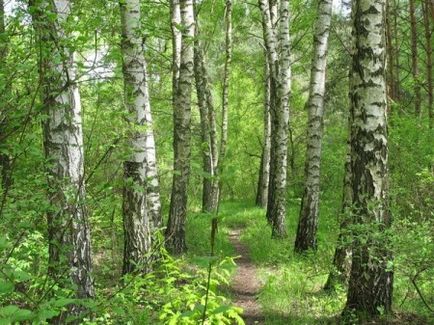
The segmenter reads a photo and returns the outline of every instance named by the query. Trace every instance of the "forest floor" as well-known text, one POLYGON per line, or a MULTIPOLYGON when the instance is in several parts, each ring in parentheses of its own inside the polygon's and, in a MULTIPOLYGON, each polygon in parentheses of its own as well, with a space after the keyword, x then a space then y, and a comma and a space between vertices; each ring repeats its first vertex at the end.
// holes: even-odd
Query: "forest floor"
MULTIPOLYGON (((323 199, 318 235, 319 248, 317 252, 299 256, 293 250, 299 210, 299 200, 290 200, 287 219, 288 238, 284 240, 271 240, 271 232, 267 223, 264 210, 242 202, 225 202, 219 214, 219 230, 216 237, 216 254, 220 259, 233 258, 237 266, 227 265, 229 274, 232 274, 231 285, 223 288, 221 293, 231 299, 232 304, 244 309, 242 317, 247 324, 282 325, 303 325, 336 324, 345 305, 346 288, 338 287, 334 293, 324 292, 323 287, 329 274, 339 227, 336 216, 339 212, 339 202, 323 199)), ((382 324, 434 324, 434 319, 408 281, 408 277, 397 267, 395 275, 394 298, 394 309, 398 316, 391 322, 382 324)), ((210 259, 205 258, 209 253, 210 217, 197 212, 189 218, 186 231, 190 262, 206 268, 210 259)), ((426 296, 430 296, 430 279, 419 280, 426 296)))
POLYGON ((258 302, 258 295, 262 285, 257 274, 258 270, 251 260, 247 246, 240 241, 240 237, 242 229, 239 228, 230 230, 229 235, 229 240, 234 247, 237 255, 239 256, 236 261, 238 267, 231 283, 230 291, 233 297, 233 301, 234 305, 243 308, 243 318, 247 325, 256 324, 264 324, 265 320, 259 303, 258 302))

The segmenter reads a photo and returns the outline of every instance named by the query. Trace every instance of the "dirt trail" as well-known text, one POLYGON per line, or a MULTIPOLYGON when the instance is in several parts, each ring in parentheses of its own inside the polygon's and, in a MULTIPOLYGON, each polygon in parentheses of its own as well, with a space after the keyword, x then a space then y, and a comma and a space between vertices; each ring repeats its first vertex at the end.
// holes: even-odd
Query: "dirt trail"
POLYGON ((257 276, 257 269, 251 261, 247 247, 241 243, 240 238, 241 229, 232 229, 229 234, 229 238, 235 249, 237 254, 241 256, 236 261, 238 267, 231 284, 231 289, 233 296, 234 304, 237 306, 242 307, 244 311, 242 317, 247 325, 256 324, 264 324, 264 318, 259 304, 257 301, 257 294, 260 292, 261 284, 257 276))

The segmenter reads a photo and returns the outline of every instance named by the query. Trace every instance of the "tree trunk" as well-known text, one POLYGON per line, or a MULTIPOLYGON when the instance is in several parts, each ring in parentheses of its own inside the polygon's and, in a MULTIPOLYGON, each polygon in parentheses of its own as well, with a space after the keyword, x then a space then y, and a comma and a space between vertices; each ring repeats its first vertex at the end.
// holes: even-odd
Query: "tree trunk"
POLYGON ((177 91, 181 61, 181 49, 182 35, 180 27, 181 25, 181 21, 180 0, 171 0, 170 3, 171 23, 172 39, 172 97, 173 107, 175 107, 175 103, 177 91))
MULTIPOLYGON (((67 48, 57 46, 62 39, 68 37, 63 28, 71 9, 71 1, 59 0, 52 1, 42 0, 29 1, 32 12, 33 24, 37 34, 39 46, 45 50, 40 52, 39 63, 42 92, 42 101, 46 118, 43 123, 43 143, 48 166, 48 182, 49 190, 48 195, 51 207, 48 216, 49 262, 49 273, 61 286, 72 289, 78 298, 87 298, 95 296, 92 277, 91 249, 90 232, 85 204, 84 164, 83 140, 80 97, 77 85, 73 52, 67 48), (47 16, 54 12, 57 16, 55 22, 47 16)), ((77 314, 83 308, 78 306, 71 306, 67 313, 77 314)), ((54 322, 62 323, 66 316, 66 312, 54 322)))
POLYGON ((151 226, 154 222, 159 225, 159 201, 157 205, 155 196, 149 199, 149 195, 154 195, 152 183, 149 190, 148 186, 157 176, 151 172, 156 172, 155 157, 155 149, 151 127, 150 106, 147 84, 146 65, 144 54, 144 48, 141 35, 141 17, 140 4, 139 0, 126 0, 120 3, 122 30, 122 46, 125 105, 128 111, 128 120, 131 125, 130 143, 131 151, 129 159, 124 162, 123 216, 124 234, 124 250, 123 273, 129 273, 135 270, 143 271, 149 269, 145 259, 151 248, 151 226), (146 131, 137 130, 146 125, 146 131), (149 165, 149 158, 154 161, 149 165), (152 176, 148 177, 150 171, 152 176))
POLYGON ((270 92, 270 68, 266 57, 264 67, 264 75, 265 79, 264 83, 265 87, 264 100, 264 130, 263 143, 260 167, 256 200, 256 205, 263 208, 267 208, 268 198, 269 182, 270 168, 270 158, 271 136, 271 124, 270 107, 271 103, 270 92))
POLYGON ((417 28, 417 23, 415 13, 415 0, 409 0, 410 23, 411 27, 411 50, 412 72, 413 80, 414 86, 413 84, 414 97, 415 113, 417 117, 421 117, 421 100, 420 87, 419 72, 418 59, 417 28))
POLYGON ((289 0, 281 0, 279 11, 279 36, 278 40, 280 52, 279 55, 279 62, 278 75, 279 81, 277 89, 278 96, 276 120, 274 121, 275 129, 275 178, 272 198, 275 203, 270 211, 272 218, 272 236, 278 238, 286 237, 286 225, 285 227, 287 196, 287 173, 288 151, 289 125, 289 100, 291 88, 290 44, 289 25, 289 0))
POLYGON ((433 128, 434 122, 433 99, 433 80, 432 73, 433 69, 432 56, 432 39, 433 29, 431 20, 430 16, 430 12, 432 11, 431 7, 434 7, 430 0, 426 0, 423 2, 424 6, 423 14, 424 20, 424 26, 426 45, 425 43, 426 51, 426 66, 428 93, 428 104, 429 126, 431 128, 433 128))
POLYGON ((268 59, 270 64, 271 80, 271 130, 270 173, 269 188, 267 210, 267 219, 272 227, 272 236, 276 238, 286 237, 286 228, 285 224, 286 212, 286 198, 287 194, 286 190, 287 180, 287 154, 289 122, 289 99, 291 84, 290 53, 289 24, 289 4, 288 0, 283 0, 280 2, 278 43, 276 40, 276 34, 273 29, 272 14, 267 1, 263 0, 259 0, 263 23, 264 33, 264 39, 268 55, 268 59), (277 48, 281 50, 277 54, 277 48))
POLYGON ((202 69, 202 75, 204 78, 204 88, 206 93, 206 97, 208 110, 208 118, 209 122, 211 157, 212 169, 211 188, 211 194, 209 199, 207 200, 206 211, 212 213, 216 213, 218 208, 219 200, 219 182, 217 173, 218 173, 217 169, 219 160, 219 150, 217 136, 217 131, 216 112, 214 108, 213 95, 212 97, 211 85, 208 78, 208 73, 206 69, 206 64, 203 60, 202 69))
POLYGON ((351 122, 351 161, 354 226, 353 258, 345 313, 353 313, 362 318, 373 318, 383 312, 387 314, 391 311, 393 273, 389 268, 392 261, 387 231, 391 223, 388 202, 388 155, 387 132, 387 103, 385 74, 386 46, 385 41, 384 18, 385 0, 356 0, 353 9, 353 24, 354 50, 350 80, 351 122))
POLYGON ((332 0, 321 0, 318 5, 318 16, 315 29, 314 42, 314 50, 312 62, 309 97, 307 105, 308 111, 308 123, 305 174, 305 187, 301 205, 295 247, 295 252, 304 252, 308 250, 317 248, 317 241, 316 237, 319 215, 320 185, 321 148, 322 144, 323 130, 324 101, 327 57, 329 32, 330 28, 332 8, 332 0))
POLYGON ((181 0, 180 3, 182 23, 182 40, 179 76, 178 83, 174 97, 174 171, 168 224, 166 230, 166 247, 171 253, 178 254, 185 252, 187 248, 185 241, 185 226, 187 207, 187 194, 190 170, 190 161, 191 149, 190 145, 191 135, 191 100, 192 84, 194 76, 193 68, 194 66, 194 55, 193 42, 195 25, 194 21, 193 0, 181 0))
POLYGON ((274 29, 273 18, 277 19, 276 14, 276 1, 259 0, 259 6, 261 11, 264 43, 266 51, 266 60, 268 65, 269 73, 270 121, 270 160, 268 186, 268 190, 266 218, 269 224, 272 225, 272 217, 269 204, 271 201, 272 192, 274 187, 275 164, 274 159, 275 151, 275 124, 277 107, 277 95, 276 91, 278 82, 277 76, 278 70, 277 42, 274 29))
POLYGON ((194 55, 194 61, 195 79, 200 117, 201 133, 201 145, 203 161, 203 170, 206 175, 203 179, 202 204, 202 211, 208 213, 214 213, 217 208, 217 204, 218 186, 216 178, 217 152, 216 129, 214 105, 208 77, 208 73, 205 60, 205 55, 199 40, 200 36, 198 22, 198 18, 196 15, 196 29, 194 55))
POLYGON ((222 114, 221 137, 219 155, 216 174, 218 183, 217 204, 217 209, 221 198, 222 181, 221 177, 223 172, 227 148, 228 134, 228 120, 229 98, 229 85, 231 69, 232 55, 232 0, 225 0, 225 22, 226 26, 225 37, 225 60, 223 80, 222 103, 222 114))
MULTIPOLYGON (((201 52, 198 36, 198 25, 196 22, 195 48, 194 49, 194 68, 196 89, 200 116, 201 136, 201 144, 203 171, 205 175, 203 178, 202 195, 202 212, 210 212, 212 195, 212 178, 214 170, 212 164, 212 159, 210 135, 210 130, 208 109, 206 97, 206 92, 204 82, 204 78, 202 75, 202 62, 204 59, 201 52)), ((198 21, 197 16, 196 17, 196 21, 198 21)))

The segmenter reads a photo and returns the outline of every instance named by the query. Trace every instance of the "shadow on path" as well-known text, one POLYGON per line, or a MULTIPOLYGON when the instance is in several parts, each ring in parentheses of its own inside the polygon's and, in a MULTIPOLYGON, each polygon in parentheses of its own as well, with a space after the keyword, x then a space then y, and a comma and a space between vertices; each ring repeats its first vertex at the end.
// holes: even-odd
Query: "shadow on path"
POLYGON ((232 229, 229 233, 229 239, 236 251, 237 255, 241 256, 236 261, 238 267, 230 287, 233 298, 234 305, 243 308, 244 311, 242 317, 247 325, 254 324, 264 324, 264 316, 261 310, 260 304, 257 301, 257 294, 260 292, 261 284, 257 276, 257 269, 250 259, 248 249, 240 240, 241 229, 232 229))

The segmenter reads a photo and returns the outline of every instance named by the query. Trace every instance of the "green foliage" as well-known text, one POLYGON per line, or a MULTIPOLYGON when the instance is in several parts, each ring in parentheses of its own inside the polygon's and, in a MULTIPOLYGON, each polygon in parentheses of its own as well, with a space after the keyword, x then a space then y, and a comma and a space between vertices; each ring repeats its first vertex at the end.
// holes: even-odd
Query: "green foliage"
MULTIPOLYGON (((99 316, 94 319, 86 321, 85 324, 197 324, 202 318, 205 302, 207 273, 206 269, 197 267, 192 268, 186 261, 172 258, 162 251, 163 257, 151 272, 145 275, 128 275, 124 277, 122 285, 108 290, 101 290, 98 301, 93 309, 99 316)), ((228 299, 218 294, 218 288, 228 283, 229 277, 227 270, 228 265, 233 265, 232 258, 213 259, 213 264, 206 316, 206 324, 244 324, 240 317, 241 309, 231 305, 228 299)))
MULTIPOLYGON (((265 284, 259 298, 269 324, 315 324, 334 320, 344 305, 345 288, 339 288, 335 295, 326 295, 321 290, 331 266, 331 260, 337 236, 342 192, 343 164, 346 152, 348 97, 348 73, 351 57, 347 51, 351 43, 349 17, 335 14, 330 39, 321 177, 322 186, 318 242, 319 250, 304 257, 294 256, 292 248, 303 187, 306 127, 306 103, 311 59, 312 39, 311 35, 316 6, 314 1, 291 0, 291 20, 293 84, 291 98, 291 124, 292 144, 290 148, 287 225, 289 238, 282 241, 273 241, 262 210, 251 206, 255 195, 262 144, 264 61, 260 14, 256 7, 245 1, 234 1, 234 49, 229 97, 229 134, 228 149, 222 181, 222 208, 220 212, 215 257, 210 259, 209 231, 211 216, 199 212, 203 173, 199 129, 199 114, 195 106, 192 110, 192 164, 189 191, 189 207, 186 233, 189 252, 184 258, 174 259, 167 256, 149 275, 121 278, 122 242, 122 160, 129 154, 127 136, 132 131, 126 120, 123 93, 119 5, 116 1, 78 0, 64 29, 72 35, 60 45, 76 51, 84 130, 86 205, 90 215, 95 282, 97 286, 97 299, 92 302, 75 299, 73 293, 62 288, 47 276, 48 262, 48 240, 45 215, 52 209, 47 198, 46 161, 43 150, 41 124, 46 118, 40 96, 37 57, 48 50, 35 48, 36 35, 31 27, 30 12, 24 1, 14 1, 16 8, 6 16, 7 28, 0 41, 10 49, 0 65, 0 153, 9 156, 13 162, 11 172, 12 185, 0 191, 0 325, 21 322, 41 324, 58 315, 72 303, 87 307, 86 324, 198 324, 203 311, 208 263, 214 263, 207 313, 207 324, 242 323, 239 310, 223 295, 235 268, 230 257, 236 255, 227 237, 227 228, 244 228, 242 240, 247 246, 265 284)), ((434 321, 428 306, 434 307, 434 188, 434 162, 433 131, 428 128, 426 95, 422 102, 423 118, 412 117, 414 81, 407 74, 409 59, 409 41, 404 37, 400 57, 401 102, 392 102, 389 127, 391 208, 394 221, 390 235, 394 258, 394 307, 396 311, 426 316, 429 321, 434 321)), ((164 215, 167 214, 172 183, 173 135, 171 96, 171 42, 168 2, 141 1, 143 16, 143 36, 148 64, 150 96, 153 113, 164 215)), ((220 126, 224 34, 223 29, 224 2, 204 0, 199 3, 201 14, 201 39, 206 45, 206 53, 218 121, 220 126)), ((406 12, 398 15, 398 34, 406 35, 406 12)), ((426 83, 425 69, 421 63, 419 81, 423 87, 426 83)), ((420 41, 419 55, 422 63, 425 53, 420 41)))

